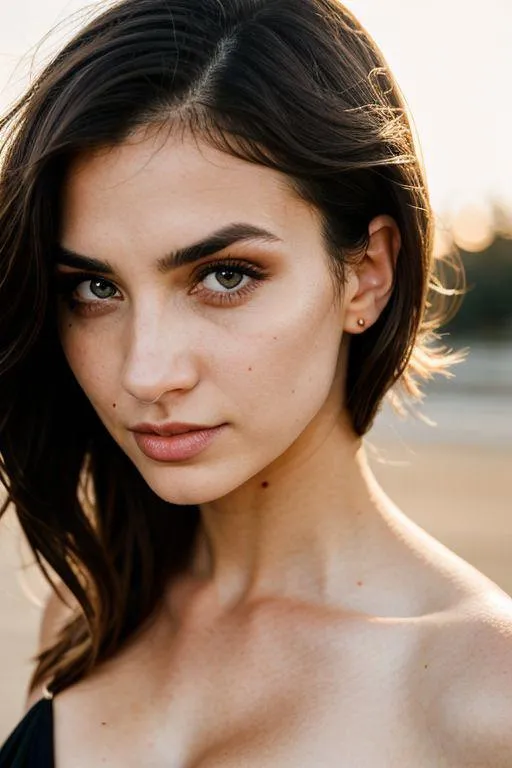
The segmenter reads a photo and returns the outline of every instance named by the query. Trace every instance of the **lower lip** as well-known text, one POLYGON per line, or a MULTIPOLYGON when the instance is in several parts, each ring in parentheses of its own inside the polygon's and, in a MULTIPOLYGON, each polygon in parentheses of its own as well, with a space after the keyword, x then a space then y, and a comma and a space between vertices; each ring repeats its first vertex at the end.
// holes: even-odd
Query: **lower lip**
POLYGON ((181 461, 195 457, 205 449, 227 425, 221 425, 218 427, 194 431, 172 436, 162 436, 146 433, 134 433, 135 441, 142 452, 149 458, 160 462, 181 461))

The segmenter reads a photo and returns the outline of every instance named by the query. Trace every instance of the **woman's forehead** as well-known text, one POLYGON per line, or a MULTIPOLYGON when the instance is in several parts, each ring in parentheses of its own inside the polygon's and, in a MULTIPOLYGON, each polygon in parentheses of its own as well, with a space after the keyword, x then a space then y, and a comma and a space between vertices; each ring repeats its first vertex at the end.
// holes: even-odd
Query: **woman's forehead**
POLYGON ((123 193, 127 190, 149 187, 165 189, 167 193, 179 197, 190 192, 196 195, 207 194, 211 189, 220 194, 229 195, 230 190, 247 190, 258 197, 270 196, 274 202, 279 198, 284 202, 293 199, 293 191, 284 174, 262 165, 249 162, 194 139, 169 136, 164 142, 157 137, 150 136, 145 138, 133 137, 119 144, 81 155, 71 162, 66 178, 66 191, 86 193, 93 187, 96 193, 105 195, 123 193))
POLYGON ((267 229, 283 240, 292 239, 308 225, 316 225, 313 207, 298 198, 284 174, 263 166, 248 162, 196 141, 171 137, 164 143, 152 138, 132 139, 110 148, 82 155, 70 164, 63 188, 62 223, 63 232, 78 235, 106 227, 110 232, 118 226, 133 232, 149 226, 153 232, 160 230, 211 230, 238 221, 248 222, 267 229))

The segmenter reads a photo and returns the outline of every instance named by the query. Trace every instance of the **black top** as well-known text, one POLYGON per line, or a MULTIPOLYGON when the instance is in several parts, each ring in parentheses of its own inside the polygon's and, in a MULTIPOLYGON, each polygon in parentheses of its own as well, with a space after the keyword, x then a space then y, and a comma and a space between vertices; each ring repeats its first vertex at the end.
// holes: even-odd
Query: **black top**
POLYGON ((53 729, 53 711, 52 700, 44 698, 34 704, 14 730, 0 749, 0 768, 54 768, 53 729))

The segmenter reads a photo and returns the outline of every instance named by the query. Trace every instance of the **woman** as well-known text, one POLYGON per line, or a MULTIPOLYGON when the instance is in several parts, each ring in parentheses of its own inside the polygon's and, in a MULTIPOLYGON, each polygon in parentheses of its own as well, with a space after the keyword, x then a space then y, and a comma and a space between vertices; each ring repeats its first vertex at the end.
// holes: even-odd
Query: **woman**
POLYGON ((1 181, 1 446, 4 482, 38 563, 56 587, 43 621, 42 645, 31 685, 28 713, 0 752, 0 765, 221 767, 303 766, 512 766, 511 601, 498 587, 411 522, 380 489, 367 464, 362 442, 386 394, 420 397, 420 382, 458 359, 434 343, 441 317, 433 307, 432 213, 404 102, 377 46, 348 10, 332 0, 123 0, 92 20, 50 63, 2 123, 5 136, 1 181))

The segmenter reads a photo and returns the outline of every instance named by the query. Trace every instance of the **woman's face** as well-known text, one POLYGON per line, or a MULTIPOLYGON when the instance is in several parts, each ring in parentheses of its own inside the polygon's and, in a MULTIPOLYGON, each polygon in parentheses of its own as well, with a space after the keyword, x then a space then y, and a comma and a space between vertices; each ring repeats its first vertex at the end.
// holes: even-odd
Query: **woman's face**
POLYGON ((59 300, 60 336, 69 365, 105 427, 158 495, 175 504, 198 504, 222 497, 251 479, 256 482, 265 468, 281 466, 320 429, 341 410, 344 371, 340 351, 344 309, 334 302, 333 284, 321 238, 319 220, 311 208, 293 194, 284 176, 272 170, 234 158, 190 139, 170 137, 164 141, 146 133, 107 151, 75 160, 64 185, 61 233, 57 272, 63 295, 59 300), (141 423, 184 422, 209 426, 226 425, 200 453, 187 459, 162 459, 147 455, 132 428, 141 423), (176 251, 194 246, 217 231, 239 227, 229 247, 204 249, 199 261, 176 263, 176 251), (102 268, 84 263, 66 251, 105 263, 102 268), (253 228, 253 238, 237 239, 243 229, 253 228), (269 234, 254 237, 257 228, 269 234))

